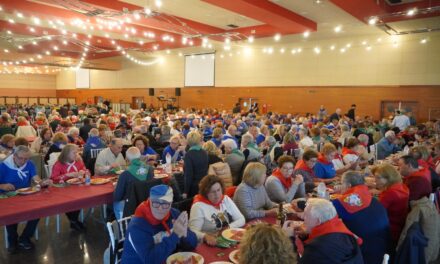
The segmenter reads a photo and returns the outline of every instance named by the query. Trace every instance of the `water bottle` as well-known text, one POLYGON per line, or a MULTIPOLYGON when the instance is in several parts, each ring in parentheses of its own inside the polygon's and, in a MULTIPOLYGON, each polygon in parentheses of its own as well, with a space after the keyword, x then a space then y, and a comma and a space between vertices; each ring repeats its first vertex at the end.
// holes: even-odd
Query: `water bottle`
POLYGON ((317 190, 317 194, 319 198, 326 198, 326 186, 324 182, 320 182, 318 185, 317 190))
POLYGON ((172 166, 171 161, 172 159, 170 153, 167 153, 166 156, 166 173, 171 173, 172 171, 172 166))
POLYGON ((85 185, 90 185, 91 180, 90 173, 87 169, 85 176, 85 185))

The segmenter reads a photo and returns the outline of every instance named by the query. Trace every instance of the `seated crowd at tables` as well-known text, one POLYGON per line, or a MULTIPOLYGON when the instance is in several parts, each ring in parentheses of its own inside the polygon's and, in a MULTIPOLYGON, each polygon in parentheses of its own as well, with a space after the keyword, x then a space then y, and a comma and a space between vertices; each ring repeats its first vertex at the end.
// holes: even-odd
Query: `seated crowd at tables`
MULTIPOLYGON (((429 263, 438 259, 440 246, 440 210, 430 198, 432 193, 439 193, 440 179, 440 121, 417 124, 397 110, 394 119, 374 121, 368 116, 362 118, 354 115, 355 104, 345 116, 339 108, 328 117, 322 105, 317 115, 263 114, 251 112, 232 113, 212 109, 172 111, 134 110, 128 113, 116 113, 108 109, 82 105, 78 107, 64 106, 60 109, 37 107, 11 107, 1 115, 0 124, 2 135, 0 141, 0 193, 36 185, 44 186, 63 183, 73 178, 83 178, 88 173, 94 177, 119 174, 114 193, 113 213, 116 220, 124 217, 133 184, 155 180, 156 169, 167 167, 169 163, 183 165, 181 188, 171 185, 172 181, 161 181, 150 188, 146 200, 138 204, 132 215, 123 247, 122 263, 164 263, 169 256, 177 251, 192 251, 202 243, 212 247, 217 245, 219 231, 225 228, 239 228, 254 220, 277 217, 279 204, 287 204, 289 214, 304 221, 303 226, 287 220, 282 227, 259 222, 248 226, 240 246, 240 263, 364 263, 381 263, 387 253, 395 263, 429 263), (37 155, 50 167, 50 174, 43 180, 30 158, 37 155), (337 194, 314 198, 321 182, 333 188, 337 194), (26 127, 29 134, 24 135, 14 134, 21 127, 26 127), (174 206, 183 202, 186 206, 174 206)), ((17 224, 7 226, 10 254, 35 247, 31 240, 39 219, 28 221, 21 235, 17 234, 17 224)), ((72 229, 79 232, 87 228, 79 219, 79 211, 65 213, 72 229)))

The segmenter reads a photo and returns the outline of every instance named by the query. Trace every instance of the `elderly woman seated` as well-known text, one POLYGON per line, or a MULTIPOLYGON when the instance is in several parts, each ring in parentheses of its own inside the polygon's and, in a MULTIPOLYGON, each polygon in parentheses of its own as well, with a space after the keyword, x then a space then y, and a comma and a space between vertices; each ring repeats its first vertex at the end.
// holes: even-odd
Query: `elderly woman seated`
POLYGON ((228 163, 229 167, 230 167, 233 180, 233 183, 236 187, 236 185, 240 184, 242 176, 241 173, 241 169, 245 160, 244 154, 240 151, 237 147, 236 141, 232 139, 227 139, 222 142, 225 152, 225 162, 228 163))
MULTIPOLYGON (((351 232, 343 222, 339 219, 336 211, 333 205, 327 200, 316 198, 312 198, 307 201, 307 205, 304 212, 304 220, 305 230, 300 227, 296 227, 291 221, 287 221, 282 228, 288 236, 294 236, 295 232, 301 239, 304 239, 304 250, 299 247, 298 252, 302 253, 302 257, 299 261, 300 264, 317 264, 340 263, 363 264, 362 254, 358 245, 362 244, 362 239, 351 232)), ((382 263, 381 262, 364 262, 367 263, 382 263)), ((297 240, 297 244, 303 244, 297 240)))
POLYGON ((386 209, 379 201, 373 198, 367 187, 364 183, 364 177, 359 172, 349 171, 342 175, 342 196, 332 201, 339 216, 347 227, 358 236, 362 238, 363 242, 361 246, 362 255, 365 263, 381 263, 384 255, 389 248, 391 240, 390 233, 390 226, 386 209), (374 219, 374 221, 366 221, 366 219, 374 219))
POLYGON ((402 182, 402 178, 398 171, 391 165, 387 163, 385 163, 371 169, 376 181, 376 188, 380 190, 379 201, 386 208, 390 224, 390 228, 393 242, 393 246, 396 246, 405 222, 409 210, 408 206, 409 202, 409 188, 402 182))
POLYGON ((199 194, 195 196, 191 210, 190 215, 189 225, 192 231, 195 232, 199 240, 213 246, 217 244, 216 232, 217 232, 226 227, 237 228, 245 225, 245 218, 235 204, 232 199, 224 195, 224 185, 221 179, 214 175, 207 175, 200 181, 199 190, 199 194))
POLYGON ((266 177, 266 168, 263 164, 256 162, 252 162, 247 165, 244 171, 243 180, 241 184, 236 189, 234 197, 234 201, 247 220, 269 216, 276 216, 277 212, 276 204, 270 200, 265 188, 264 184, 266 177))
POLYGON ((294 160, 291 156, 283 155, 278 160, 278 168, 267 179, 265 185, 266 190, 269 197, 272 201, 279 203, 283 202, 290 203, 294 198, 305 197, 305 188, 303 176, 293 174, 294 168, 294 160))
POLYGON ((360 169, 360 166, 366 165, 367 161, 366 160, 362 160, 360 156, 358 151, 360 143, 358 139, 354 137, 352 137, 347 139, 346 144, 343 148, 342 150, 343 160, 345 164, 356 163, 357 163, 356 169, 360 169))
POLYGON ((253 161, 259 161, 262 156, 262 155, 257 145, 255 144, 253 136, 249 134, 246 134, 242 136, 241 147, 241 149, 246 159, 246 160, 253 161))
POLYGON ((139 149, 135 147, 129 147, 126 152, 126 159, 128 163, 128 168, 118 177, 118 181, 115 189, 113 193, 114 206, 113 206, 116 218, 118 219, 122 218, 124 207, 124 203, 127 198, 129 193, 129 189, 132 184, 137 181, 146 181, 152 179, 154 176, 154 168, 151 166, 140 160, 141 156, 139 149))
POLYGON ((84 145, 84 141, 83 140, 79 135, 79 129, 75 127, 71 127, 68 132, 67 135, 69 143, 74 144, 80 147, 81 147, 84 145))
POLYGON ((247 229, 240 244, 239 259, 241 264, 266 263, 296 263, 296 259, 291 241, 281 229, 280 227, 275 226, 264 223, 259 223, 247 229))
POLYGON ((170 144, 163 150, 162 157, 162 161, 165 162, 167 154, 170 154, 171 158, 171 161, 174 163, 179 161, 183 159, 185 152, 185 147, 181 145, 180 140, 181 142, 179 135, 175 135, 177 136, 172 136, 170 140, 170 144))
POLYGON ((126 236, 122 258, 122 263, 138 263, 142 264, 153 263, 165 263, 166 259, 178 249, 189 251, 193 250, 197 245, 197 239, 195 234, 188 227, 188 215, 186 211, 181 213, 176 209, 172 208, 173 194, 172 188, 166 185, 158 185, 151 188, 149 198, 138 206, 128 226, 126 236))
MULTIPOLYGON (((73 144, 67 144, 61 151, 56 162, 53 167, 51 176, 50 176, 54 183, 64 182, 70 179, 75 178, 83 178, 86 173, 86 169, 84 164, 82 160, 78 154, 78 146, 73 144)), ((85 228, 82 222, 79 221, 78 218, 80 211, 76 211, 68 212, 66 214, 70 222, 70 227, 75 230, 80 231, 85 228)))
POLYGON ((4 159, 12 153, 15 145, 15 136, 11 134, 6 134, 2 136, 0 140, 0 160, 2 160, 4 159))
POLYGON ((141 159, 145 161, 154 161, 158 158, 158 154, 154 149, 149 146, 149 141, 146 136, 141 135, 139 135, 135 137, 133 141, 133 146, 137 147, 140 151, 142 157, 141 159))

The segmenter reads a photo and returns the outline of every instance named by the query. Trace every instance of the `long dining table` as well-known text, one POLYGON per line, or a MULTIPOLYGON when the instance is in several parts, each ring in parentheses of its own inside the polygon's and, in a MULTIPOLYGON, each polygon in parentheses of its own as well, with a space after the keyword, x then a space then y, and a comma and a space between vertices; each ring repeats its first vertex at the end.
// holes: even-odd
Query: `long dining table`
POLYGON ((27 195, 18 195, 0 200, 0 226, 4 225, 8 225, 20 222, 59 214, 71 211, 94 207, 113 202, 113 192, 114 188, 111 182, 100 185, 67 185, 64 187, 57 187, 51 186, 36 193, 27 195))

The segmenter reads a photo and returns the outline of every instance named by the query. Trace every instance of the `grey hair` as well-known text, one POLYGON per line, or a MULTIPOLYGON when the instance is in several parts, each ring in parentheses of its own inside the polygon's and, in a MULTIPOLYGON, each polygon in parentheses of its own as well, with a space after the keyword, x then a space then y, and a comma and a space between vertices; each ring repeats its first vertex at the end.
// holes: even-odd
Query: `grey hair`
POLYGON ((354 186, 361 185, 365 183, 365 181, 363 175, 361 175, 361 173, 354 171, 346 171, 342 176, 342 183, 348 184, 353 187, 354 186))
POLYGON ((242 145, 243 143, 243 142, 247 142, 247 144, 252 143, 254 143, 254 139, 252 135, 246 134, 245 133, 242 137, 242 145))
POLYGON ((140 150, 136 147, 133 146, 133 147, 128 148, 126 152, 126 156, 127 160, 131 162, 132 161, 136 159, 139 159, 141 156, 140 150))
POLYGON ((386 138, 390 138, 395 137, 395 132, 391 130, 390 130, 386 132, 385 135, 386 138))
POLYGON ((272 136, 267 136, 265 140, 266 140, 269 145, 269 146, 273 146, 277 143, 276 139, 272 136))
POLYGON ((92 136, 99 136, 99 130, 97 128, 93 128, 89 131, 89 135, 92 136))
POLYGON ((334 206, 330 201, 320 198, 311 198, 307 200, 307 206, 309 209, 310 215, 314 218, 318 219, 320 223, 321 224, 322 224, 332 219, 338 215, 334 206))
POLYGON ((30 148, 28 146, 20 145, 18 146, 16 146, 14 153, 14 155, 16 155, 20 153, 25 153, 30 152, 30 148))
POLYGON ((223 141, 222 140, 222 144, 226 147, 230 148, 232 150, 237 149, 237 145, 235 141, 232 139, 227 139, 223 141))
POLYGON ((68 131, 68 133, 66 134, 71 135, 76 132, 79 133, 79 129, 76 127, 71 127, 68 131))

